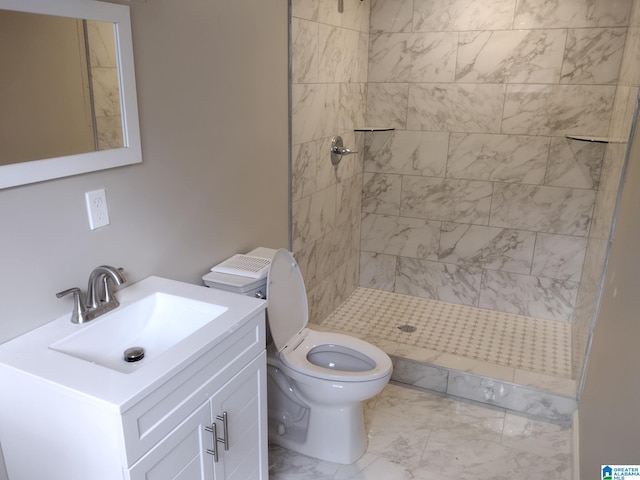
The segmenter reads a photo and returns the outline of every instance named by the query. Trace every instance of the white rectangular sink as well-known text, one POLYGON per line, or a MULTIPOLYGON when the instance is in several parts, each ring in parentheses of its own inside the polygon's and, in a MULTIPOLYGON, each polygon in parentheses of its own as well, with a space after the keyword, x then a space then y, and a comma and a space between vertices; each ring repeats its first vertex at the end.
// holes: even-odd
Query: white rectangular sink
POLYGON ((51 345, 51 349, 125 373, 130 373, 146 365, 226 311, 227 307, 160 292, 156 292, 132 303, 125 307, 121 307, 106 315, 103 321, 95 324, 87 323, 83 329, 51 345), (131 348, 140 348, 144 353, 143 359, 133 362, 126 362, 124 352, 131 348))
POLYGON ((15 372, 25 372, 31 377, 44 379, 60 388, 79 392, 87 399, 111 404, 121 411, 131 407, 147 393, 184 369, 206 355, 214 354, 217 345, 226 337, 251 321, 257 315, 264 315, 267 302, 246 296, 158 277, 149 277, 115 292, 121 306, 84 324, 74 324, 70 322, 72 304, 69 300, 69 312, 30 332, 0 345, 0 368, 5 376, 15 372), (143 359, 129 364, 124 359, 124 351, 131 347, 143 347, 145 354, 143 359))

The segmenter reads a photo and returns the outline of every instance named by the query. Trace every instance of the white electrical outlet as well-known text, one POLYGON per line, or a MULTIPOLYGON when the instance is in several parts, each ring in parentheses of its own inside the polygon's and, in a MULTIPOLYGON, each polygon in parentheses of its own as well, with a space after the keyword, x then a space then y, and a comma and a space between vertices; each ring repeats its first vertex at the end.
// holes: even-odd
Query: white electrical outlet
POLYGON ((109 225, 109 216, 105 190, 103 189, 87 192, 86 191, 85 195, 90 228, 93 230, 104 226, 109 225))

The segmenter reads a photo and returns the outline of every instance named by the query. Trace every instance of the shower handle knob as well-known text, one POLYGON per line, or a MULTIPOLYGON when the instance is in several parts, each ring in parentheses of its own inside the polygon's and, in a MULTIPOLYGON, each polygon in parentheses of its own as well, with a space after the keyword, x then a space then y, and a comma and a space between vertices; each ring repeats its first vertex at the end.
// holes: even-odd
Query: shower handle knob
POLYGON ((341 160, 343 155, 348 155, 358 153, 357 151, 353 151, 345 147, 341 136, 334 136, 331 140, 330 152, 331 154, 331 161, 334 166, 338 165, 341 160))

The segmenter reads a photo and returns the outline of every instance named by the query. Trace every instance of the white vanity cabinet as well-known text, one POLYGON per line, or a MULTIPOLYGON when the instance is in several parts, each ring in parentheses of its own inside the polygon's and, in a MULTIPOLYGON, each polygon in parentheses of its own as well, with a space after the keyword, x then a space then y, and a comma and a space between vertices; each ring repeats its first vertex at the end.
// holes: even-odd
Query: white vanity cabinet
POLYGON ((156 358, 150 363, 129 374, 92 364, 49 349, 40 355, 37 344, 50 345, 52 334, 31 332, 0 347, 0 441, 10 480, 117 480, 213 480, 268 480, 267 443, 265 307, 262 301, 225 293, 204 292, 193 287, 193 297, 229 304, 229 316, 222 315, 171 352, 156 358), (67 375, 66 369, 74 369, 73 375, 67 375))
POLYGON ((267 478, 266 454, 263 448, 266 444, 266 406, 264 397, 266 355, 264 351, 194 412, 132 467, 128 471, 127 480, 195 480, 224 479, 255 480, 267 478))

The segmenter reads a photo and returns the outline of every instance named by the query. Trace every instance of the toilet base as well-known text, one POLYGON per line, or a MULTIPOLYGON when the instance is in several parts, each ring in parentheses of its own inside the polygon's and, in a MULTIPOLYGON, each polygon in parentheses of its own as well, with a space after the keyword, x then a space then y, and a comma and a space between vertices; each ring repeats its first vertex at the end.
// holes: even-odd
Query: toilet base
POLYGON ((357 461, 365 452, 367 445, 367 439, 364 424, 362 401, 357 403, 329 408, 317 405, 310 409, 306 437, 302 439, 299 431, 294 427, 287 429, 274 418, 269 418, 269 438, 271 442, 293 451, 315 458, 339 464, 351 464, 357 461))

